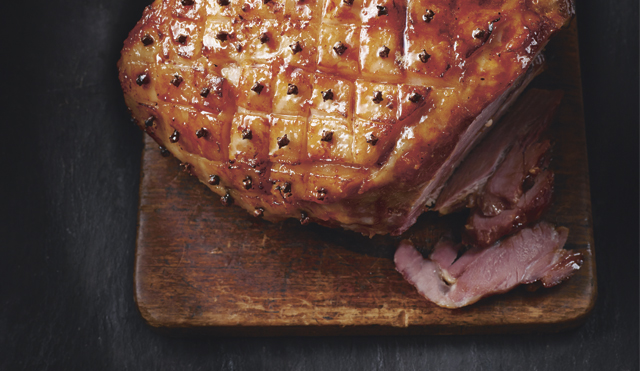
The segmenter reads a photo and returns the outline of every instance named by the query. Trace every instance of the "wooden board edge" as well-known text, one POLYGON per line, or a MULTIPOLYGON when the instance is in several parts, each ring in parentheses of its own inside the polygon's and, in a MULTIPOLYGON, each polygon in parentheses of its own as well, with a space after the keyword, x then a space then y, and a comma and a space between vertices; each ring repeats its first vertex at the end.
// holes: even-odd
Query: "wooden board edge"
POLYGON ((584 324, 592 311, 594 305, 589 305, 577 316, 567 321, 561 322, 538 324, 497 324, 482 326, 435 325, 400 327, 380 325, 344 326, 329 325, 325 326, 274 326, 270 327, 258 326, 219 326, 215 327, 169 326, 162 326, 159 321, 148 312, 143 313, 144 320, 155 332, 172 337, 190 337, 194 336, 217 337, 272 337, 295 336, 309 337, 324 336, 396 336, 441 335, 455 336, 460 335, 488 335, 511 334, 539 334, 558 333, 573 330, 584 324))
POLYGON ((140 279, 139 275, 141 271, 140 251, 142 242, 143 235, 141 231, 143 227, 141 215, 144 189, 144 176, 145 178, 144 167, 145 159, 148 153, 147 139, 149 139, 146 133, 143 133, 142 140, 142 149, 140 157, 140 173, 138 195, 138 206, 136 232, 136 241, 134 257, 133 288, 133 296, 136 307, 146 324, 153 328, 157 328, 161 327, 160 323, 150 310, 145 309, 148 307, 141 293, 142 292, 140 279))

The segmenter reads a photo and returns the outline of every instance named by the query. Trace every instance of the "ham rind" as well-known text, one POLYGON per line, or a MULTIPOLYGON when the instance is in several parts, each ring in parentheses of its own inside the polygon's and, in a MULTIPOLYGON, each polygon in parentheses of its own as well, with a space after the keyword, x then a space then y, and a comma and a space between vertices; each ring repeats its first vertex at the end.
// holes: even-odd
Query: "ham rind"
POLYGON ((465 227, 463 234, 463 241, 467 244, 483 247, 488 247, 504 236, 512 233, 538 220, 542 214, 547 209, 551 202, 553 192, 554 176, 552 172, 547 170, 537 176, 534 183, 533 187, 526 192, 519 200, 513 209, 504 210, 499 214, 495 216, 487 216, 482 213, 480 209, 476 209, 470 216, 465 227))
POLYGON ((448 214, 459 210, 465 207, 473 207, 476 202, 476 197, 496 170, 508 156, 509 151, 515 146, 521 147, 536 141, 539 136, 548 126, 564 94, 560 91, 549 91, 532 89, 526 93, 518 103, 465 159, 448 181, 437 199, 435 209, 442 214, 448 214))
POLYGON ((583 261, 582 254, 562 249, 568 237, 568 229, 563 227, 555 228, 550 224, 543 222, 531 228, 527 228, 495 245, 486 249, 474 247, 452 263, 448 263, 450 257, 458 254, 460 246, 445 238, 438 243, 430 259, 424 259, 409 241, 402 241, 394 257, 396 268, 408 282, 415 286, 419 293, 427 299, 439 306, 453 309, 469 305, 487 296, 506 292, 521 284, 528 284, 539 281, 546 287, 551 287, 571 277, 580 267, 583 261))

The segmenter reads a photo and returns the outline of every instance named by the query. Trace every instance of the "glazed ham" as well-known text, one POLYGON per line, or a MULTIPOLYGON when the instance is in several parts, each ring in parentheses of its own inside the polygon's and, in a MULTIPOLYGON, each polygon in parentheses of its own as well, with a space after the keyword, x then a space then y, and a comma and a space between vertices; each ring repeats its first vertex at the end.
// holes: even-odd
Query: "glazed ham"
POLYGON ((220 196, 223 204, 238 204, 254 215, 273 221, 292 217, 369 234, 401 233, 411 226, 427 204, 432 204, 454 169, 483 134, 486 123, 495 122, 535 74, 539 51, 573 14, 573 5, 567 0, 457 0, 404 0, 157 0, 146 8, 142 17, 125 42, 118 66, 126 103, 138 125, 182 162, 184 167, 220 196))
POLYGON ((440 306, 448 308, 457 308, 469 305, 487 296, 506 292, 521 284, 527 284, 540 281, 544 287, 551 287, 569 278, 582 264, 583 258, 580 253, 563 249, 569 231, 564 227, 556 228, 544 222, 531 228, 527 228, 495 245, 485 249, 477 247, 471 248, 458 257, 463 246, 444 237, 436 246, 429 259, 425 259, 413 246, 409 241, 403 241, 395 254, 396 269, 428 300, 440 306))

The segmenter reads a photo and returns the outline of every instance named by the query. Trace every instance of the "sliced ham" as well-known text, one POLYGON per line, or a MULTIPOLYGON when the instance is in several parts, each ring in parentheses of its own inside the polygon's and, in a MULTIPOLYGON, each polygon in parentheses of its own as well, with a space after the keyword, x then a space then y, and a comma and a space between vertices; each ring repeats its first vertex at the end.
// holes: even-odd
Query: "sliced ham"
POLYGON ((526 179, 533 181, 543 168, 547 166, 550 158, 547 154, 550 147, 550 142, 546 140, 544 141, 530 144, 520 143, 514 145, 502 164, 497 169, 486 184, 477 204, 478 209, 486 216, 495 216, 506 210, 516 207, 523 193, 523 185, 526 179))
POLYGON ((515 232, 523 227, 533 223, 538 220, 544 211, 546 211, 551 202, 553 191, 554 175, 551 171, 545 170, 535 178, 533 186, 521 197, 519 197, 518 203, 511 209, 505 210, 495 216, 485 216, 479 207, 470 216, 464 229, 463 234, 463 241, 467 244, 482 247, 488 247, 504 236, 515 232))
POLYGON ((542 222, 531 228, 527 228, 491 247, 484 249, 473 247, 458 258, 462 245, 453 243, 450 238, 443 238, 436 246, 430 259, 425 259, 408 240, 402 241, 394 257, 396 268, 408 282, 415 286, 420 294, 439 306, 449 308, 459 308, 473 303, 486 296, 506 292, 520 284, 527 284, 539 281, 546 287, 551 287, 570 277, 579 268, 583 260, 581 253, 563 249, 569 230, 563 227, 555 228, 550 224, 542 222))
POLYGON ((549 91, 532 89, 525 93, 518 103, 465 159, 449 180, 437 199, 435 209, 442 214, 447 214, 465 207, 471 207, 475 205, 475 197, 485 186, 488 180, 504 160, 511 149, 515 147, 525 147, 537 141, 540 135, 549 124, 564 94, 560 91, 549 91))

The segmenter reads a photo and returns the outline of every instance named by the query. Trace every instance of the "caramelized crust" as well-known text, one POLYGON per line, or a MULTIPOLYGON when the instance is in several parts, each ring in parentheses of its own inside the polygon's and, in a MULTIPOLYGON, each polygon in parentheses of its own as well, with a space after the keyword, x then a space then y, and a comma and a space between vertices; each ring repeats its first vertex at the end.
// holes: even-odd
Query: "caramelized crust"
POLYGON ((455 166, 477 140, 486 121, 497 118, 506 99, 522 87, 535 58, 547 41, 573 14, 573 5, 567 0, 219 0, 157 0, 146 8, 142 18, 125 41, 118 67, 126 102, 138 125, 185 164, 188 169, 229 204, 231 200, 253 214, 275 221, 303 215, 323 224, 351 229, 367 234, 401 233, 411 225, 426 203, 434 199, 455 166))

